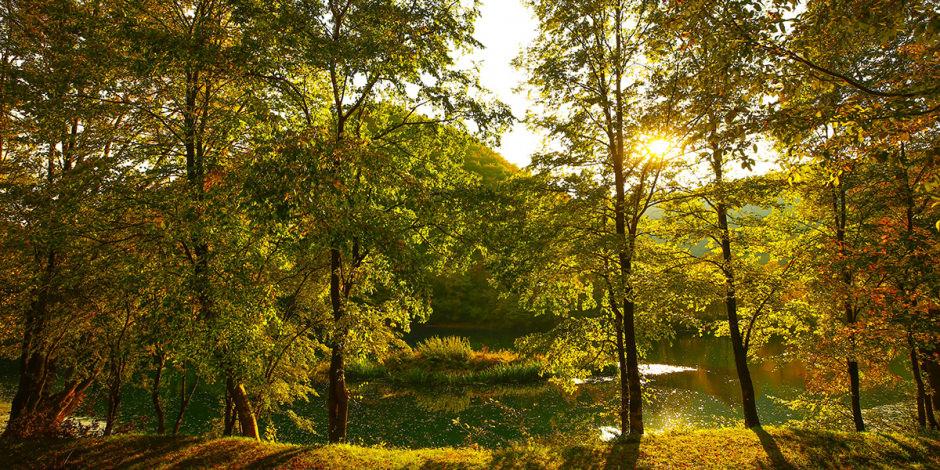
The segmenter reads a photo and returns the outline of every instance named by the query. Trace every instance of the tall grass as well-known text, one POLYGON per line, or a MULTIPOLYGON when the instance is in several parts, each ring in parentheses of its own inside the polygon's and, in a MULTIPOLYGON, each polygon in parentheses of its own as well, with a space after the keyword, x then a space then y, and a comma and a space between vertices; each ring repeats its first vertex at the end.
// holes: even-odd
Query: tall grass
POLYGON ((467 338, 457 337, 438 337, 434 336, 419 343, 415 349, 415 353, 424 360, 434 364, 449 366, 460 366, 468 364, 473 356, 474 352, 467 338))
POLYGON ((476 384, 490 384, 529 383, 542 381, 547 377, 539 363, 521 358, 515 353, 510 351, 475 351, 466 338, 456 337, 431 337, 421 342, 412 350, 402 351, 388 358, 383 363, 363 360, 350 362, 347 366, 347 376, 352 380, 363 381, 377 379, 384 379, 395 383, 427 386, 436 385, 454 386, 476 384))

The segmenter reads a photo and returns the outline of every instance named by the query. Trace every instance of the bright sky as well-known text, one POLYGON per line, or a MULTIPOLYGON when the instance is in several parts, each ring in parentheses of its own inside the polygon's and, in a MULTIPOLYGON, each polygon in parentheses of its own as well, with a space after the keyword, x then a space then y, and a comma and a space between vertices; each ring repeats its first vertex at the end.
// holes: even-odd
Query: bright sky
MULTIPOLYGON (((480 77, 482 85, 494 93, 498 98, 511 107, 514 114, 520 118, 524 117, 530 102, 524 93, 517 93, 513 91, 525 77, 511 65, 512 60, 534 39, 537 31, 537 22, 528 8, 524 6, 521 0, 484 0, 482 4, 481 15, 476 24, 476 37, 485 47, 469 58, 480 66, 480 77)), ((529 164, 532 153, 538 150, 541 144, 541 138, 522 124, 516 124, 511 131, 502 136, 501 145, 497 150, 509 161, 521 167, 529 164)))
MULTIPOLYGON (((476 63, 479 67, 481 84, 495 94, 497 98, 510 106, 517 118, 522 118, 533 103, 525 92, 514 92, 524 78, 524 73, 514 68, 511 63, 527 45, 535 39, 538 25, 534 16, 521 0, 482 0, 481 15, 477 21, 475 37, 483 44, 483 48, 465 59, 476 63)), ((504 158, 520 167, 530 164, 532 154, 541 149, 542 141, 541 136, 523 124, 517 123, 510 131, 502 136, 501 143, 497 150, 504 158)), ((761 140, 758 160, 753 171, 749 172, 738 168, 730 169, 734 176, 744 176, 750 173, 763 173, 771 169, 774 155, 768 142, 761 140)))

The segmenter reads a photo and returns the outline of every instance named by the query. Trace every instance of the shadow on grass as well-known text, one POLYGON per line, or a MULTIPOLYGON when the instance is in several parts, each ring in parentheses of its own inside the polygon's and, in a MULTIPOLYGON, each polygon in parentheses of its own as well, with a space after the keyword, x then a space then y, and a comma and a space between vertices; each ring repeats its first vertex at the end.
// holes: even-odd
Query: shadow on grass
POLYGON ((575 447, 567 449, 562 453, 563 461, 562 468, 601 468, 610 470, 629 469, 636 469, 640 453, 640 438, 628 438, 599 448, 583 447, 575 447))
POLYGON ((757 436, 763 449, 770 460, 771 468, 780 469, 795 469, 796 467, 788 461, 783 454, 774 437, 770 435, 767 431, 760 427, 752 428, 752 430, 757 436))
POLYGON ((306 451, 306 449, 299 447, 293 447, 270 455, 251 463, 246 468, 256 470, 276 468, 285 467, 292 468, 296 467, 293 465, 287 465, 292 463, 296 457, 303 455, 306 451))

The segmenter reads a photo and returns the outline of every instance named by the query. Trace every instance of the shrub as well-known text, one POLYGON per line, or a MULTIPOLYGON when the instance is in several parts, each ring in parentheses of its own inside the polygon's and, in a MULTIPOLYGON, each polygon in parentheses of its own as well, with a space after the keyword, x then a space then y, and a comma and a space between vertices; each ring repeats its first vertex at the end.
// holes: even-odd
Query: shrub
POLYGON ((468 339, 459 337, 431 337, 419 343, 415 349, 416 354, 426 361, 439 365, 449 365, 460 366, 468 364, 473 356, 473 350, 468 339))

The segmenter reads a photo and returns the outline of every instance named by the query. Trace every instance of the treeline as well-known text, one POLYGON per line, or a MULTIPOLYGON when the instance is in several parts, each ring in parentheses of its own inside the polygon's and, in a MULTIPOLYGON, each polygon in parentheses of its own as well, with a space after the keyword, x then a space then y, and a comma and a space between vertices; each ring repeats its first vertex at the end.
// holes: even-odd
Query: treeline
POLYGON ((257 419, 312 393, 311 377, 318 361, 329 360, 328 435, 330 442, 345 441, 349 409, 344 370, 349 356, 380 355, 395 345, 414 319, 428 316, 431 280, 440 272, 456 272, 470 261, 474 199, 489 197, 478 173, 503 171, 483 154, 480 138, 494 135, 511 117, 477 85, 474 74, 455 65, 457 55, 478 46, 472 35, 477 6, 431 0, 227 1, 98 1, 40 0, 2 2, 0 17, 0 269, 3 354, 18 361, 19 378, 5 435, 23 437, 54 434, 94 385, 106 390, 106 435, 116 430, 123 390, 133 384, 151 391, 154 432, 179 431, 195 387, 214 382, 224 404, 224 433, 259 438, 257 419), (179 403, 165 403, 170 381, 179 385, 179 403))
POLYGON ((545 1, 529 1, 539 22, 539 35, 516 63, 528 73, 528 89, 541 100, 527 119, 548 136, 547 150, 534 157, 531 177, 517 181, 518 209, 492 231, 505 241, 494 270, 526 301, 566 315, 555 330, 522 339, 521 348, 545 354, 558 374, 584 376, 611 362, 618 364, 621 401, 618 415, 623 433, 643 434, 643 389, 638 361, 651 342, 674 337, 678 324, 728 336, 740 385, 743 423, 752 428, 761 425, 749 362, 768 341, 783 341, 790 356, 809 366, 808 394, 793 402, 819 423, 837 423, 847 414, 858 432, 866 429, 861 404, 864 389, 894 384, 887 364, 902 356, 915 379, 917 423, 935 428, 940 395, 940 243, 940 172, 940 54, 940 17, 933 3, 851 0, 828 2, 752 1, 545 1), (717 305, 721 306, 723 321, 702 322, 717 305))
POLYGON ((547 134, 548 146, 522 174, 491 161, 481 142, 497 135, 512 116, 456 64, 459 55, 480 45, 472 37, 476 4, 434 0, 195 0, 33 0, 0 2, 0 346, 20 367, 6 436, 30 437, 54 434, 95 385, 106 391, 106 435, 116 430, 123 391, 134 384, 151 392, 154 432, 179 431, 195 387, 217 383, 225 433, 260 438, 257 417, 280 411, 309 394, 316 363, 328 361, 327 437, 332 442, 345 441, 350 410, 344 369, 349 358, 387 356, 414 320, 428 317, 435 285, 446 292, 454 274, 470 269, 478 286, 499 281, 499 293, 527 311, 559 316, 554 330, 522 339, 519 347, 544 359, 558 377, 581 375, 615 362, 620 373, 622 430, 643 433, 643 398, 639 358, 650 342, 673 336, 678 325, 726 333, 732 343, 747 427, 761 424, 748 362, 762 345, 777 337, 811 368, 810 393, 800 404, 826 416, 848 410, 858 431, 865 428, 860 404, 864 388, 890 381, 887 362, 902 354, 913 371, 919 425, 935 427, 940 385, 939 243, 940 18, 930 2, 875 1, 532 1, 540 34, 517 61, 537 102, 527 121, 547 134), (721 304, 724 321, 702 326, 696 313, 721 304), (164 403, 170 381, 178 403, 164 403))

